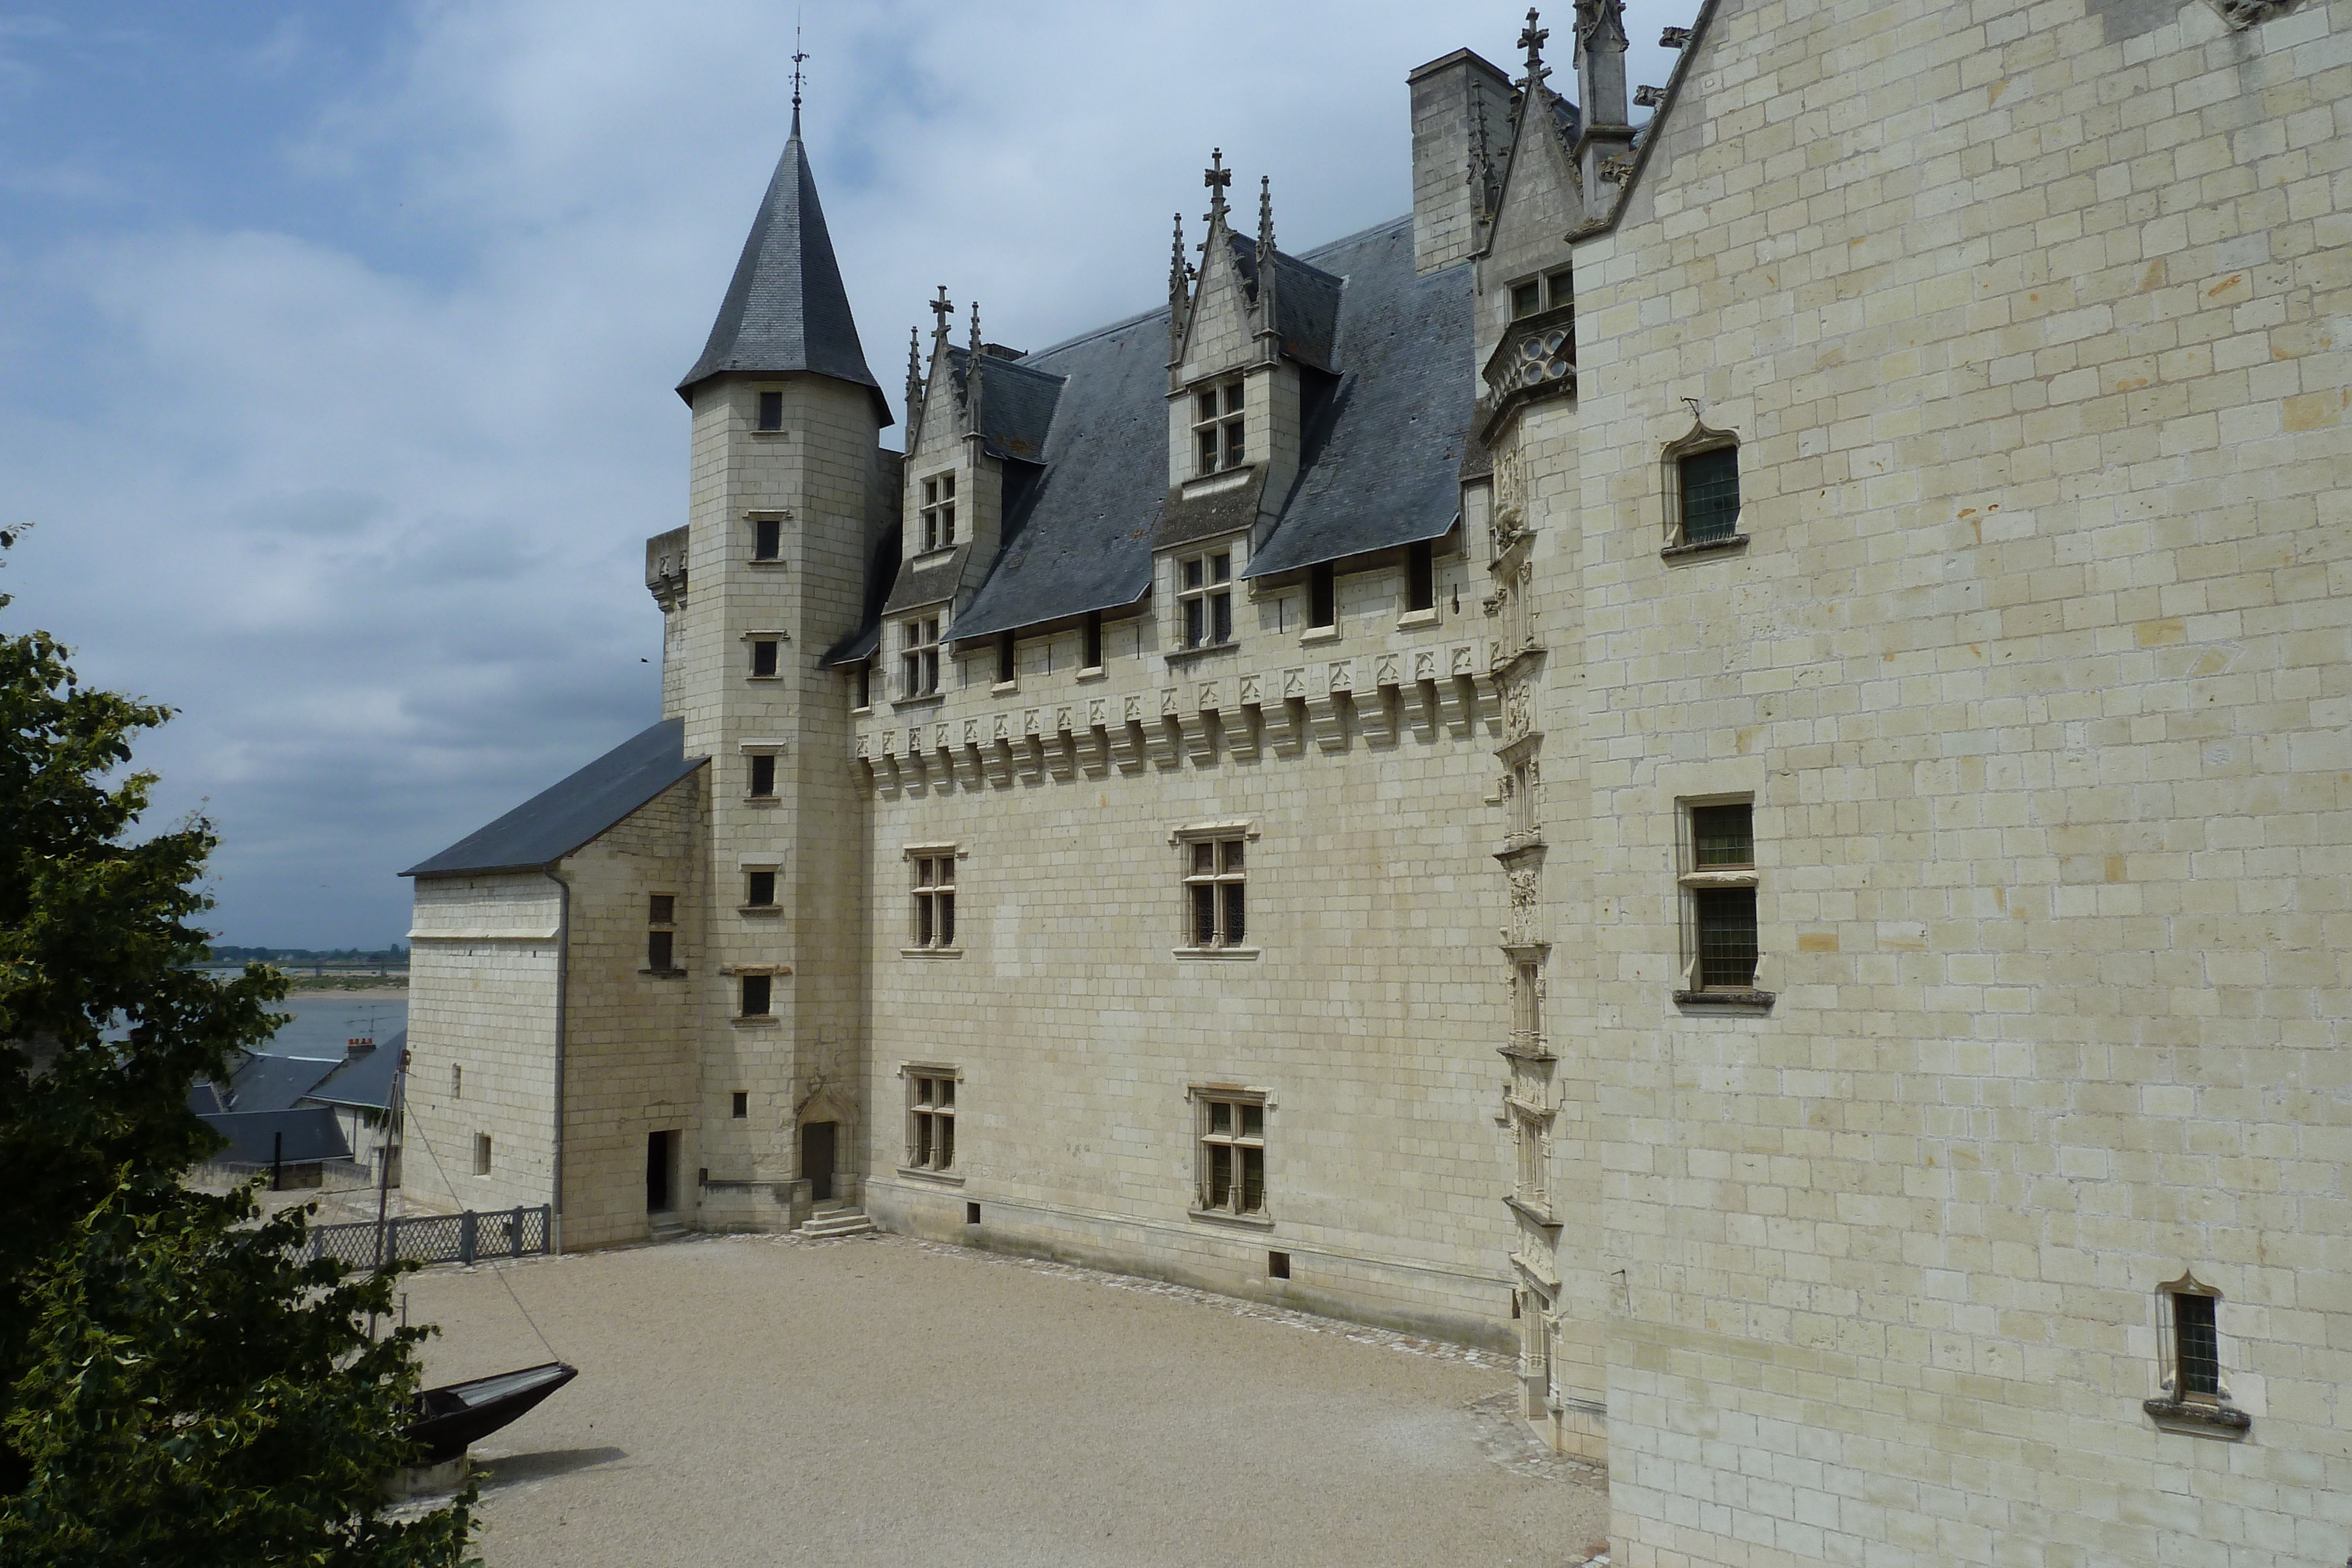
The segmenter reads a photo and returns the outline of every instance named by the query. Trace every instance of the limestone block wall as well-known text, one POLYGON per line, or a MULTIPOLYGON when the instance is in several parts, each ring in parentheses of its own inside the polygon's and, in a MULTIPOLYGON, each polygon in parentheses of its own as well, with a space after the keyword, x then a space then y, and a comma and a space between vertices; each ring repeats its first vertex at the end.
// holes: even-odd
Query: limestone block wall
POLYGON ((1616 1282, 1608 1398, 1618 1562, 1664 1564, 2336 1563, 2352 1546, 2343 1166, 2352 1145, 2347 1098, 2352 531, 2346 509, 2352 5, 2309 4, 2239 29, 2206 3, 1898 5, 1716 5, 1619 227, 1580 245, 1581 738, 1589 789, 1605 1258, 1616 1282), (1679 800, 1753 794, 1768 1013, 1677 1009, 1679 800), (2158 1429, 2140 1406, 2158 1388, 2158 1286, 2189 1270, 2217 1290, 2223 1375, 2252 1427, 2234 1443, 2158 1429), (1744 549, 1668 559, 1663 453, 1695 420, 1738 436, 1744 549))
POLYGON ((672 786, 561 863, 556 873, 572 886, 564 1051, 563 1244, 568 1250, 645 1239, 648 1232, 648 1134, 671 1132, 670 1212, 684 1220, 694 1215, 699 1166, 697 1012, 692 987, 703 952, 704 774, 699 772, 672 786), (648 901, 658 893, 677 899, 673 960, 684 974, 658 974, 647 969, 648 901))
POLYGON ((556 885, 536 872, 416 878, 413 920, 402 1181, 406 1196, 455 1209, 488 1209, 551 1203, 554 1184, 555 1040, 560 895, 556 885), (490 1138, 488 1173, 477 1174, 478 1137, 490 1138))
POLYGON ((861 774, 873 779, 868 1208, 891 1228, 1045 1253, 1494 1343, 1507 1343, 1509 1218, 1501 1206, 1500 1042, 1507 1024, 1497 936, 1493 689, 1480 686, 1486 627, 1464 559, 1442 561, 1436 622, 1402 628, 1400 569, 1342 574, 1340 636, 1302 644, 1296 589, 1243 605, 1240 648, 1171 664, 1143 621, 1108 632, 1104 673, 1080 681, 1076 633, 1023 640, 1018 690, 992 691, 984 673, 936 706, 900 714, 883 702, 860 722, 861 774), (1196 1086, 1215 1082, 1266 1092, 1268 1225, 1196 1218, 1196 1086), (1187 957, 1180 828, 1214 821, 1246 825, 1249 957, 1187 957), (904 1070, 911 1062, 960 1071, 957 1163, 945 1178, 906 1172, 904 1070), (952 845, 958 856, 958 954, 913 954, 910 845, 952 845), (1289 1254, 1289 1281, 1269 1278, 1268 1252, 1289 1254))
POLYGON ((688 548, 691 579, 683 645, 687 749, 712 758, 707 776, 712 871, 701 894, 705 949, 691 987, 702 1062, 700 1166, 719 1180, 774 1183, 797 1176, 795 1107, 814 1078, 854 1082, 863 1020, 856 834, 839 831, 857 811, 842 760, 850 750, 846 684, 815 662, 859 622, 867 550, 888 509, 877 502, 883 477, 873 403, 866 389, 805 374, 771 381, 720 377, 697 389, 688 548), (747 967, 772 972, 774 1000, 769 1019, 738 1022, 740 977, 747 967), (745 866, 773 868, 782 914, 743 909, 745 866), (782 557, 774 562, 751 561, 750 518, 762 513, 783 518, 782 557), (782 636, 777 676, 752 676, 746 635, 762 630, 782 636), (749 796, 750 756, 763 749, 777 756, 775 797, 749 796), (760 392, 781 391, 785 409, 780 432, 754 429, 760 392), (738 1121, 725 1110, 734 1091, 749 1093, 757 1113, 738 1121), (816 988, 799 983, 809 973, 827 977, 816 988))

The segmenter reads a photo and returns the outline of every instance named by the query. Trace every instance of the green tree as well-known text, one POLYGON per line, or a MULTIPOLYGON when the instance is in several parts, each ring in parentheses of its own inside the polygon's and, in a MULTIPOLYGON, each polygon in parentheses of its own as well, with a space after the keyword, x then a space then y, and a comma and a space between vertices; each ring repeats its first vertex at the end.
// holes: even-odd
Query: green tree
MULTIPOLYGON (((352 1283, 330 1264, 294 1268, 283 1252, 305 1223, 300 1214, 255 1228, 250 1198, 209 1197, 183 1188, 178 1177, 219 1144, 185 1103, 194 1079, 225 1074, 238 1049, 257 1045, 278 1025, 284 978, 258 965, 225 982, 197 971, 208 936, 189 923, 211 904, 199 882, 216 837, 201 818, 137 838, 155 777, 127 769, 132 736, 168 718, 169 709, 79 685, 58 642, 36 631, 0 633, 0 1560, 88 1563, 445 1563, 462 1552, 467 1509, 413 1528, 383 1523, 378 1481, 403 1455, 404 1404, 415 1386, 415 1331, 370 1343, 362 1315, 383 1308, 390 1279, 352 1283)), ((0 531, 0 565, 16 540, 0 531)))

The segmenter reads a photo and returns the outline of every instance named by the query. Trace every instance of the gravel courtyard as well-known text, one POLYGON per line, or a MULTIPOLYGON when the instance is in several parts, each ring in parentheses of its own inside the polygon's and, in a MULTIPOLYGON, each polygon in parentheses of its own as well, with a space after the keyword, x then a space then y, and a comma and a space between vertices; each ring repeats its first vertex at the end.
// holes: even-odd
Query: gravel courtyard
POLYGON ((1507 1413, 1508 1370, 1497 1357, 1112 1276, 887 1236, 824 1242, 791 1238, 715 1238, 469 1270, 438 1270, 404 1281, 412 1319, 444 1325, 425 1352, 431 1381, 447 1381, 545 1360, 523 1311, 583 1375, 540 1408, 476 1449, 484 1469, 482 1552, 490 1568, 666 1564, 954 1564, 958 1568, 1191 1568, 1222 1561, 1354 1567, 1582 1564, 1606 1536, 1606 1494, 1593 1473, 1550 1458, 1507 1413))

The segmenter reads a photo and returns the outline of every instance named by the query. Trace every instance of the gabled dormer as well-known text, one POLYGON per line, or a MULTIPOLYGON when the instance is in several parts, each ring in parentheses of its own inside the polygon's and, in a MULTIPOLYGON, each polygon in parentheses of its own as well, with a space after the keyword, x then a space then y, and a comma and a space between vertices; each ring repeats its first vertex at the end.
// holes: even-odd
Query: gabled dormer
POLYGON ((1212 197, 1198 269, 1186 266, 1180 217, 1171 261, 1168 499, 1154 547, 1167 554, 1210 540, 1231 538, 1243 553, 1265 541, 1297 477, 1307 412, 1333 380, 1332 352, 1342 279, 1281 253, 1275 242, 1270 183, 1262 180, 1256 235, 1244 235, 1232 228, 1224 193, 1231 177, 1218 152, 1203 177, 1212 197))
MULTIPOLYGON (((1585 181, 1576 156, 1583 128, 1580 110, 1549 88, 1541 49, 1549 36, 1532 15, 1518 41, 1527 51, 1525 75, 1516 89, 1509 144, 1499 172, 1486 246, 1475 260, 1477 281, 1476 333, 1481 402, 1488 426, 1512 407, 1536 397, 1572 395, 1575 390, 1575 312, 1569 232, 1582 224, 1586 208, 1585 181)), ((1486 173, 1474 165, 1474 183, 1486 173)))
MULTIPOLYGON (((966 345, 952 344, 948 323, 954 308, 943 286, 931 308, 937 318, 928 368, 922 363, 919 340, 910 342, 908 392, 909 415, 904 479, 902 546, 898 574, 885 608, 886 620, 935 643, 953 641, 955 617, 981 585, 1003 546, 1003 520, 1040 475, 1043 447, 1064 379, 1020 363, 1021 351, 984 341, 975 304, 966 345)), ((908 640, 885 628, 886 639, 893 647, 908 640)))

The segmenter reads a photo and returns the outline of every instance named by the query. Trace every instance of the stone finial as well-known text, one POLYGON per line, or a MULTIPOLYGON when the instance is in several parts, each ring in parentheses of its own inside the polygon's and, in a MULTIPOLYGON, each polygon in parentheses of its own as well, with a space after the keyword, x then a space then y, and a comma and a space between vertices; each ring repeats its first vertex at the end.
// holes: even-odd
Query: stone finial
POLYGON ((1266 361, 1271 363, 1279 358, 1278 317, 1276 303, 1277 278, 1276 239, 1273 222, 1269 176, 1262 176, 1255 273, 1255 306, 1258 316, 1257 334, 1263 342, 1266 361))
POLYGON ((938 286, 937 298, 929 303, 929 308, 935 314, 934 353, 945 349, 950 338, 949 319, 955 308, 949 298, 945 285, 938 286))
POLYGON ((909 340, 909 354, 907 373, 906 394, 906 410, 910 422, 919 417, 924 389, 924 380, 919 350, 920 341, 919 328, 910 326, 909 340))
POLYGON ((1541 57, 1541 50, 1549 35, 1549 29, 1539 27, 1539 13, 1532 6, 1527 14, 1527 25, 1517 41, 1526 51, 1526 73, 1522 88, 1530 102, 1549 73, 1541 57))
POLYGON ((1597 47, 1612 48, 1620 53, 1627 48, 1629 40, 1623 26, 1623 0, 1575 0, 1577 46, 1580 52, 1597 47))
POLYGON ((1204 172, 1203 184, 1211 193, 1211 205, 1205 220, 1213 228, 1223 219, 1228 211, 1225 192, 1232 181, 1233 172, 1222 166, 1222 149, 1213 149, 1212 165, 1204 172))
POLYGON ((981 406, 982 368, 986 354, 982 334, 979 306, 975 299, 971 309, 970 333, 965 369, 965 399, 968 415, 967 432, 974 434, 981 431, 981 406))
POLYGON ((1169 278, 1171 354, 1181 344, 1186 329, 1190 300, 1190 285, 1194 275, 1186 260, 1181 215, 1180 211, 1173 217, 1171 270, 1169 278))

